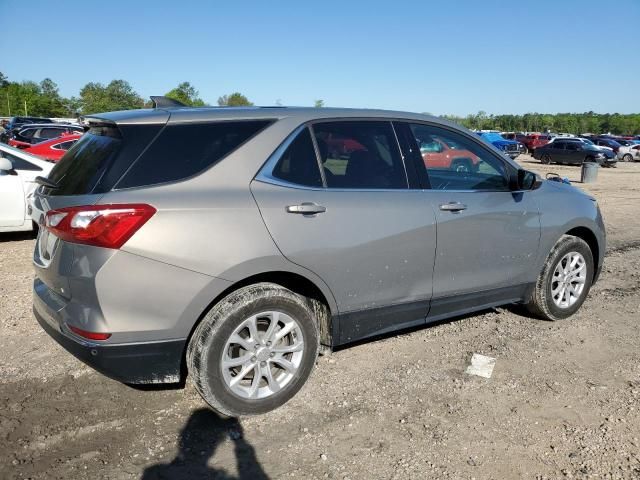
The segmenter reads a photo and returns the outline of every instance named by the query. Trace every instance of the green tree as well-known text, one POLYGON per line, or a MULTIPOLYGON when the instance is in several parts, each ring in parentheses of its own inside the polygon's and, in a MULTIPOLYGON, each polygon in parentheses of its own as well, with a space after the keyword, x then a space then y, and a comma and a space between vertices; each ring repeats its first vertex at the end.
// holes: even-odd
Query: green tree
POLYGON ((219 106, 231 106, 229 107, 238 106, 251 106, 254 104, 249 101, 247 97, 242 94, 238 92, 235 92, 229 95, 224 95, 218 98, 218 102, 217 102, 219 106))
POLYGON ((324 100, 320 99, 318 99, 314 101, 314 107, 317 108, 321 108, 325 106, 324 100))
POLYGON ((174 99, 186 105, 191 106, 204 106, 205 102, 198 96, 199 92, 188 82, 182 82, 175 88, 171 90, 165 94, 166 97, 174 99))
POLYGON ((80 92, 80 105, 83 115, 100 112, 123 110, 142 108, 144 105, 144 101, 125 80, 112 80, 106 87, 100 83, 90 82, 83 87, 80 92))

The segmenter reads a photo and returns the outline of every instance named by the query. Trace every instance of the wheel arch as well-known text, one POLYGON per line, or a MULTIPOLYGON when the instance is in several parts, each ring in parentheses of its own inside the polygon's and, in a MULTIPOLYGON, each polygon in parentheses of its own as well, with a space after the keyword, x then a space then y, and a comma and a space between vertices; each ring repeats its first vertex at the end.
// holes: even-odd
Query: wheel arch
POLYGON ((337 315, 337 306, 331 293, 324 284, 325 291, 314 281, 299 273, 285 270, 274 270, 261 272, 236 281, 230 285, 212 299, 200 313, 190 330, 186 340, 182 357, 182 378, 186 380, 187 370, 186 353, 193 334, 211 308, 229 294, 243 287, 257 283, 266 282, 277 284, 317 302, 326 307, 326 314, 317 311, 312 304, 312 308, 316 311, 321 344, 327 347, 332 348, 335 328, 334 321, 337 315))
POLYGON ((597 266, 599 265, 600 257, 600 252, 598 239, 593 231, 587 227, 582 226, 578 226, 571 229, 564 234, 574 236, 580 238, 585 241, 588 245, 591 251, 593 256, 594 264, 596 267, 594 270, 594 282, 597 277, 597 266))

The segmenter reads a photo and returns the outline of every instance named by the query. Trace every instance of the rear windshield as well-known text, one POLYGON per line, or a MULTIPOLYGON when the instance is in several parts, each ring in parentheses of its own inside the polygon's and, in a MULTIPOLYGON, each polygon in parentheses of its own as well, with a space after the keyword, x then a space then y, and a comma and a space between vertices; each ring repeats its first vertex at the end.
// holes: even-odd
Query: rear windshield
POLYGON ((271 123, 270 119, 256 121, 234 121, 194 124, 181 124, 167 125, 158 137, 126 174, 122 180, 116 185, 117 189, 151 185, 181 180, 196 175, 211 166, 236 149, 271 123))

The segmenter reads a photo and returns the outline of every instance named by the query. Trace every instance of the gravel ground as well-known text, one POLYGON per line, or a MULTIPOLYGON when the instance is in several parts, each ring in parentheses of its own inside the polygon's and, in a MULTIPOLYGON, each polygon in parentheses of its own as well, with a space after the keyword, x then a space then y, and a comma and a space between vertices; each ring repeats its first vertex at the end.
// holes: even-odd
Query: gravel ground
MULTIPOLYGON (((640 198, 640 164, 620 164, 617 169, 600 170, 597 184, 582 186, 598 198, 608 229, 609 248, 603 273, 580 312, 568 320, 553 323, 531 319, 514 308, 501 308, 347 348, 319 359, 316 370, 303 390, 285 406, 266 415, 235 420, 223 419, 207 409, 190 384, 184 389, 134 389, 102 377, 70 356, 41 331, 31 314, 31 256, 34 240, 30 235, 0 235, 0 478, 174 479, 187 478, 329 478, 338 479, 477 478, 640 478, 640 293, 640 222, 637 211, 640 198), (474 351, 498 359, 491 379, 470 376, 463 373, 474 351)), ((578 181, 578 167, 543 166, 524 156, 520 164, 543 173, 553 171, 578 181)))

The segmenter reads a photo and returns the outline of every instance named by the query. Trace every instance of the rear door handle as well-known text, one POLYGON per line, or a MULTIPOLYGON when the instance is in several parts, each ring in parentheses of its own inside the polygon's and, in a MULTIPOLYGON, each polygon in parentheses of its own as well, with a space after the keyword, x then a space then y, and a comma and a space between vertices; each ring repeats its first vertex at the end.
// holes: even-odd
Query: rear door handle
POLYGON ((301 214, 306 215, 313 215, 326 212, 326 207, 309 202, 305 202, 298 205, 291 205, 286 207, 286 211, 289 213, 301 214))
POLYGON ((467 209, 467 205, 457 202, 448 202, 450 203, 442 204, 439 206, 440 210, 445 211, 457 212, 460 211, 467 209))

